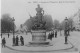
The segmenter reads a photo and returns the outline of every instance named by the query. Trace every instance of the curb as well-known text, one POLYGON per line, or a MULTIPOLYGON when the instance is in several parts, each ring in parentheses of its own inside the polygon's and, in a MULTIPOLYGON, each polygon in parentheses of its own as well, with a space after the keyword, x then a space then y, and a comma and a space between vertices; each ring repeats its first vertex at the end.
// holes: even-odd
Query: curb
POLYGON ((75 51, 78 51, 78 48, 77 48, 68 40, 70 43, 75 49, 75 51))
POLYGON ((48 52, 59 51, 63 51, 68 50, 74 48, 75 48, 73 44, 69 41, 72 46, 69 48, 62 49, 56 50, 45 50, 47 51, 43 50, 41 51, 37 51, 25 50, 19 50, 12 48, 8 46, 5 46, 8 48, 12 50, 13 50, 21 52, 48 52))
POLYGON ((6 47, 12 50, 18 51, 21 52, 50 52, 57 51, 61 51, 68 50, 73 48, 75 47, 72 47, 64 49, 56 50, 52 50, 40 51, 33 51, 29 50, 31 51, 27 50, 17 50, 7 46, 6 47))

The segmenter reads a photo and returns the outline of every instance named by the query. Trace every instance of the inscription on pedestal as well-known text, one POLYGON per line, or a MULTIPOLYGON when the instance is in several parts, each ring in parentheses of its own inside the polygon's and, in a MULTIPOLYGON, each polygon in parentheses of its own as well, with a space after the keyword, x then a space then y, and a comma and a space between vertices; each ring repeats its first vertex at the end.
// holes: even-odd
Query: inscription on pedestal
POLYGON ((42 41, 46 41, 46 33, 42 32, 36 32, 38 33, 33 32, 32 35, 32 41, 41 42, 42 41))

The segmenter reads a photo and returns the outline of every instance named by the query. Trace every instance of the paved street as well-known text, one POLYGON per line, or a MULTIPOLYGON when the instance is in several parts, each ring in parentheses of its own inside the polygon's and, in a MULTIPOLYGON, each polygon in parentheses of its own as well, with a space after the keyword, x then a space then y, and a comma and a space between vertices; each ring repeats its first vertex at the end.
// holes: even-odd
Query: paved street
POLYGON ((71 36, 69 39, 72 44, 73 42, 73 44, 77 49, 78 47, 79 52, 80 50, 80 32, 73 32, 72 31, 71 36))
MULTIPOLYGON (((78 48, 79 52, 80 50, 80 30, 79 32, 77 31, 72 31, 74 32, 70 32, 70 37, 69 35, 68 39, 76 48, 78 48)), ((63 36, 63 31, 62 34, 63 36)))
MULTIPOLYGON (((58 38, 53 38, 53 40, 51 41, 50 40, 46 40, 49 41, 54 44, 54 47, 52 47, 50 45, 49 50, 50 50, 50 47, 51 47, 51 49, 55 50, 54 49, 57 49, 57 48, 60 49, 60 48, 66 48, 72 46, 68 44, 67 46, 64 45, 64 35, 63 35, 63 31, 62 31, 62 36, 60 36, 60 32, 58 32, 58 38), (55 46, 57 45, 58 47, 55 46), (63 47, 63 46, 65 46, 63 47), (68 46, 69 45, 69 46, 68 46)), ((69 37, 68 37, 68 39, 75 46, 75 48, 78 48, 79 51, 80 51, 80 41, 79 41, 80 39, 79 39, 80 35, 79 35, 80 32, 71 32, 69 37)), ((21 51, 12 50, 10 48, 7 48, 7 47, 6 48, 2 48, 2 50, 1 49, 2 53, 37 53, 37 52, 26 52, 26 51, 23 51, 21 52, 21 51)), ((72 51, 76 49, 70 49, 70 50, 62 50, 62 51, 48 51, 48 52, 38 52, 38 53, 53 53, 54 52, 54 53, 58 53, 59 52, 59 53, 62 53, 63 52, 64 53, 64 52, 70 52, 71 53, 71 52, 77 52, 77 51, 72 51)), ((27 45, 29 41, 31 41, 32 38, 31 38, 31 34, 29 33, 26 35, 25 34, 21 34, 19 36, 21 36, 21 35, 26 38, 24 38, 25 41, 24 41, 27 45)), ((12 42, 12 35, 9 38, 6 35, 3 36, 6 38, 6 42, 8 42, 7 45, 10 45, 11 47, 12 43, 11 43, 12 42)), ((17 49, 18 48, 18 50, 19 50, 20 48, 22 48, 22 50, 25 50, 30 48, 27 48, 24 46, 23 48, 21 46, 19 47, 17 46, 17 47, 14 47, 14 49, 17 49), (23 49, 24 47, 25 49, 23 49)), ((38 48, 37 50, 40 49, 41 47, 38 48)), ((42 47, 44 49, 45 47, 42 47)), ((48 36, 48 33, 47 33, 48 36)), ((33 50, 34 50, 34 47, 33 50)), ((35 48, 37 48, 35 47, 35 48)), ((17 35, 17 34, 16 34, 17 35)), ((47 49, 47 48, 46 48, 47 49)))

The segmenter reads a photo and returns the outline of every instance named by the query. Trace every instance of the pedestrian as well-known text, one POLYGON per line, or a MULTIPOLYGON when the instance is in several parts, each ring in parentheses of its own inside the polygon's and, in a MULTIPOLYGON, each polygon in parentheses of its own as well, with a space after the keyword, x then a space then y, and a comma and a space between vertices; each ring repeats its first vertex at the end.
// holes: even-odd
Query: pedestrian
POLYGON ((50 39, 50 32, 48 35, 48 39, 50 39))
POLYGON ((13 37, 13 46, 17 45, 16 44, 16 39, 14 35, 13 37))
POLYGON ((52 33, 52 37, 54 38, 54 30, 52 33))
POLYGON ((51 32, 50 36, 50 40, 52 40, 53 36, 53 32, 51 32))
POLYGON ((4 37, 2 40, 2 48, 5 47, 6 41, 4 37))
POLYGON ((19 39, 17 34, 16 39, 16 46, 18 46, 18 41, 19 39))
POLYGON ((2 32, 1 34, 1 39, 2 37, 2 32))
POLYGON ((52 40, 52 33, 49 33, 48 38, 48 39, 52 40))
POLYGON ((9 37, 9 32, 8 34, 8 39, 9 37))
POLYGON ((21 46, 25 45, 24 44, 24 38, 21 36, 20 35, 21 46))
POLYGON ((57 38, 57 31, 55 31, 55 38, 57 38))

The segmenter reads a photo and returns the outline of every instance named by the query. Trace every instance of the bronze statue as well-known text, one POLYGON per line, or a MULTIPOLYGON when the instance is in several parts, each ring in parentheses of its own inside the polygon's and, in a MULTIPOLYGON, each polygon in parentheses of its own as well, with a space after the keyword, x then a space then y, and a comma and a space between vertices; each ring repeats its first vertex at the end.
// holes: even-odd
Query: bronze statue
POLYGON ((45 29, 45 27, 44 27, 46 23, 47 22, 45 22, 41 19, 43 19, 44 12, 42 8, 41 8, 39 4, 38 3, 38 7, 36 9, 37 13, 36 14, 35 21, 33 22, 35 22, 33 26, 32 25, 32 29, 36 30, 41 29, 45 29))

